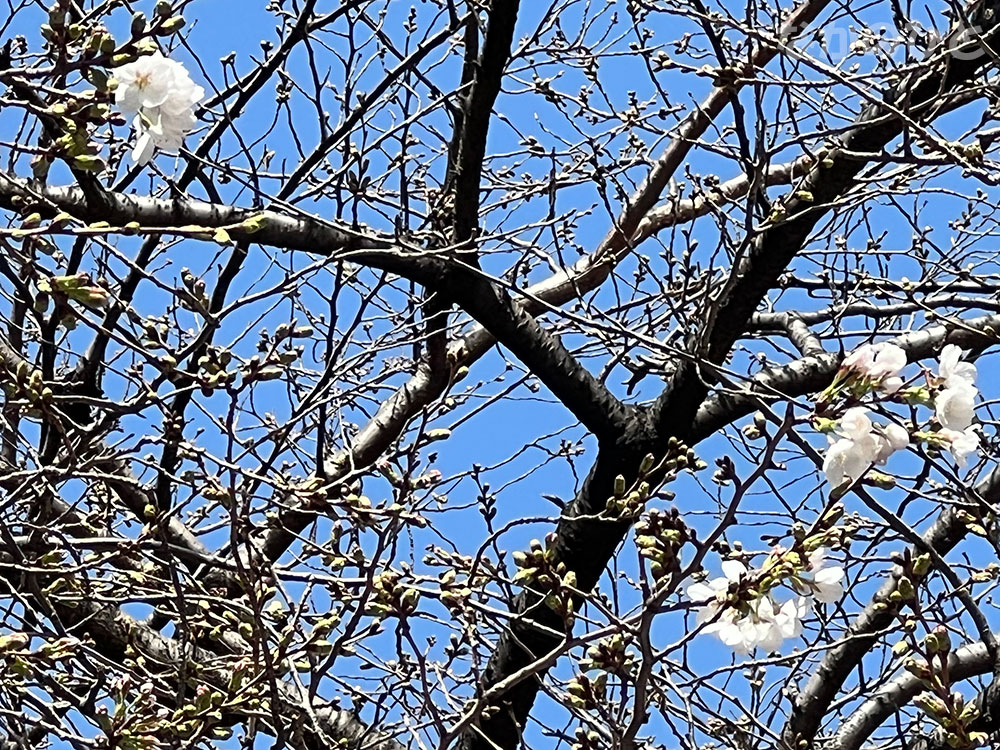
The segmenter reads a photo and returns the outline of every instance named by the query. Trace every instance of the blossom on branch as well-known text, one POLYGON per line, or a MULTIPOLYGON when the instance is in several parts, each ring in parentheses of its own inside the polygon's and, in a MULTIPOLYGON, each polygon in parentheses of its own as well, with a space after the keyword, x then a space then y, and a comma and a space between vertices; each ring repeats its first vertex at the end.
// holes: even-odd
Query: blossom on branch
POLYGON ((959 467, 965 467, 968 463, 969 456, 977 455, 980 447, 980 436, 973 425, 962 431, 944 428, 939 434, 944 439, 956 462, 959 467))
POLYGON ((828 565, 825 550, 817 549, 809 556, 809 570, 801 572, 793 581, 793 587, 804 595, 811 596, 821 603, 831 603, 840 599, 844 591, 843 580, 846 574, 842 567, 828 565))
POLYGON ((824 550, 818 549, 809 556, 808 571, 794 570, 783 574, 775 581, 767 582, 768 565, 763 571, 752 571, 742 562, 728 559, 722 563, 724 576, 704 583, 695 583, 687 588, 687 597, 700 604, 695 621, 704 626, 702 632, 713 634, 737 653, 747 654, 759 647, 768 652, 776 651, 785 639, 798 637, 803 632, 802 620, 810 614, 813 601, 828 603, 839 599, 843 592, 844 570, 840 566, 827 566, 824 550), (771 593, 756 593, 755 588, 759 585, 770 588, 780 583, 788 575, 786 582, 797 594, 779 605, 771 593))
POLYGON ((870 345, 866 344, 855 350, 844 359, 840 369, 859 374, 887 393, 895 393, 904 383, 900 375, 907 363, 907 356, 904 350, 898 346, 891 344, 870 345))
POLYGON ((119 85, 116 91, 116 104, 125 115, 132 115, 136 138, 132 153, 132 160, 141 165, 148 162, 156 149, 175 151, 182 146, 184 138, 196 124, 194 106, 205 96, 203 88, 194 83, 185 67, 179 62, 166 58, 158 51, 151 55, 142 57, 117 69, 115 75, 119 85))
POLYGON ((787 601, 778 608, 772 597, 764 595, 750 606, 748 611, 743 617, 737 617, 738 611, 733 609, 727 610, 719 620, 706 628, 706 631, 714 632, 722 642, 740 654, 748 654, 758 647, 767 652, 777 651, 785 639, 799 636, 802 631, 801 618, 807 614, 810 608, 802 596, 787 601))
POLYGON ((960 347, 953 344, 948 344, 942 350, 939 363, 939 377, 944 380, 946 387, 953 387, 961 385, 975 386, 978 373, 974 363, 960 361, 961 353, 960 347))
POLYGON ((958 385, 946 388, 935 397, 935 408, 937 419, 945 429, 963 431, 972 424, 974 418, 975 398, 978 392, 974 387, 967 385, 958 385))
MULTIPOLYGON (((928 373, 928 386, 903 393, 902 400, 912 405, 933 404, 937 426, 917 434, 920 439, 949 450, 960 467, 966 466, 970 457, 979 451, 981 436, 973 426, 975 414, 977 368, 973 363, 961 361, 961 348, 951 343, 941 351, 937 376, 928 373)), ((909 431, 899 424, 874 425, 865 406, 854 406, 847 409, 838 420, 820 416, 817 423, 822 432, 836 432, 839 438, 832 437, 822 467, 827 480, 835 489, 857 481, 874 465, 884 465, 893 453, 906 447, 912 441, 909 431)), ((865 345, 848 355, 841 366, 841 376, 818 399, 818 414, 822 415, 834 398, 847 394, 847 406, 876 389, 896 393, 902 383, 901 373, 906 364, 906 353, 897 346, 886 344, 877 346, 865 345)))
POLYGON ((867 409, 863 407, 854 407, 848 410, 839 421, 835 430, 844 437, 832 441, 823 464, 823 471, 832 486, 838 487, 847 481, 854 482, 863 476, 873 464, 884 464, 893 453, 906 447, 909 443, 909 434, 901 425, 893 424, 878 427, 872 422, 867 409))

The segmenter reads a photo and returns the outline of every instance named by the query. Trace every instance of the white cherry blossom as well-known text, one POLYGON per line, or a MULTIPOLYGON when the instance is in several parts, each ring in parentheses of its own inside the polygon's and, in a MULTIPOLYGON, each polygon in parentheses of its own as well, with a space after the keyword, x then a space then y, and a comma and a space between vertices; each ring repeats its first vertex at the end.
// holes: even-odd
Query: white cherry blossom
POLYGON ((897 451, 905 449, 910 444, 910 433, 902 426, 895 423, 891 423, 882 427, 882 433, 879 437, 880 441, 879 451, 876 457, 876 463, 884 465, 890 456, 897 451))
POLYGON ((970 385, 966 382, 956 382, 956 384, 947 387, 935 396, 935 409, 937 418, 943 427, 950 430, 964 431, 972 424, 974 417, 975 398, 978 392, 975 387, 970 385))
POLYGON ((903 383, 900 374, 907 364, 907 355, 903 349, 893 344, 885 344, 874 345, 866 344, 853 351, 843 361, 842 368, 856 372, 868 378, 882 390, 889 393, 899 390, 903 383))
POLYGON ((801 572, 793 583, 794 588, 802 594, 812 596, 817 601, 824 603, 831 603, 840 599, 844 591, 843 580, 845 576, 844 570, 841 566, 827 564, 826 551, 822 548, 814 551, 809 558, 809 570, 801 572))
POLYGON ((940 356, 939 377, 943 379, 947 388, 963 385, 974 386, 978 375, 976 367, 974 363, 961 361, 961 350, 959 346, 952 344, 944 346, 940 356))
POLYGON ((843 438, 833 441, 824 460, 823 471, 832 486, 837 487, 847 481, 856 481, 874 464, 883 465, 893 453, 906 447, 909 443, 909 434, 902 426, 893 424, 878 427, 873 423, 866 408, 856 407, 847 410, 838 423, 836 430, 843 438))
POLYGON ((747 654, 758 648, 771 652, 779 649, 783 640, 800 636, 803 630, 802 621, 811 611, 813 600, 827 602, 836 600, 842 593, 843 568, 826 565, 822 549, 810 555, 810 569, 798 577, 793 583, 797 595, 779 605, 771 593, 758 597, 755 601, 735 604, 726 600, 725 592, 734 584, 753 574, 742 562, 730 560, 723 563, 724 576, 706 582, 693 584, 687 588, 688 597, 700 604, 696 619, 704 633, 711 634, 738 653, 747 654))
POLYGON ((803 632, 801 620, 809 611, 808 601, 802 597, 796 597, 784 603, 779 608, 770 596, 763 596, 751 605, 747 614, 742 617, 735 617, 735 610, 729 610, 729 616, 721 618, 714 632, 724 644, 731 647, 736 653, 747 654, 759 647, 768 652, 777 651, 785 639, 797 637, 803 632))
POLYGON ((114 73, 119 85, 116 91, 116 104, 124 114, 132 115, 136 138, 132 154, 133 160, 140 165, 146 163, 157 148, 168 151, 176 151, 182 146, 184 138, 195 125, 194 107, 204 96, 203 88, 194 83, 185 67, 181 63, 167 58, 157 51, 118 68, 114 73))
POLYGON ((878 459, 879 447, 873 436, 869 435, 863 437, 859 440, 844 438, 832 442, 826 454, 822 468, 828 482, 834 487, 839 487, 847 481, 854 482, 866 473, 873 463, 878 459))
MULTIPOLYGON (((712 619, 724 605, 724 599, 723 594, 727 591, 732 583, 738 582, 749 574, 748 568, 741 562, 734 560, 726 560, 722 562, 724 576, 715 578, 707 582, 694 583, 686 589, 687 596, 694 601, 704 603, 697 615, 697 622, 701 624, 712 619)), ((706 628, 707 633, 716 630, 720 623, 716 622, 706 628)))
POLYGON ((874 364, 875 352, 873 345, 865 344, 848 354, 844 359, 841 366, 844 369, 852 370, 866 374, 874 364))
POLYGON ((901 347, 893 344, 882 344, 877 346, 873 366, 868 373, 874 378, 898 377, 907 364, 907 355, 901 347))
POLYGON ((970 456, 978 455, 981 439, 975 427, 971 426, 962 431, 950 429, 944 429, 937 433, 948 441, 948 446, 958 466, 965 467, 970 456))
POLYGON ((786 601, 776 615, 776 620, 782 633, 785 638, 794 638, 800 636, 803 630, 802 621, 809 613, 812 608, 809 598, 803 596, 799 596, 786 601))
POLYGON ((858 440, 870 434, 873 428, 873 424, 870 418, 868 409, 861 407, 855 407, 847 410, 839 421, 838 426, 838 431, 846 437, 852 440, 858 440))

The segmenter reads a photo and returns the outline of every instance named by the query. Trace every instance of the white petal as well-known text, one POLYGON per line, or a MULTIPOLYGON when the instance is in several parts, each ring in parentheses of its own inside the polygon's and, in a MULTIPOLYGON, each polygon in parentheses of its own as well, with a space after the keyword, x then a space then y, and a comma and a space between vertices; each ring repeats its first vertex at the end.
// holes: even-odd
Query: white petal
POLYGON ((714 600, 716 595, 716 591, 706 584, 701 582, 690 585, 686 590, 687 595, 692 601, 699 602, 708 602, 714 600))
POLYGON ((843 568, 838 566, 833 566, 829 567, 825 567, 815 572, 814 576, 814 580, 818 583, 831 585, 839 582, 845 577, 845 572, 843 568))
POLYGON ((854 440, 856 440, 867 435, 872 431, 873 425, 867 408, 861 407, 855 407, 846 411, 839 423, 839 431, 846 436, 854 440))
POLYGON ((957 345, 949 344, 942 351, 940 357, 939 376, 945 380, 947 386, 959 385, 963 383, 974 385, 977 377, 977 368, 973 363, 961 361, 961 349, 957 345))
POLYGON ((935 397, 935 407, 937 418, 944 428, 962 432, 972 424, 974 416, 976 389, 966 384, 947 387, 935 397))
POLYGON ((696 624, 702 625, 701 624, 714 620, 720 609, 720 605, 711 603, 699 609, 696 615, 696 624))
POLYGON ((138 136, 135 144, 131 153, 132 160, 138 165, 145 165, 152 158, 154 151, 154 145, 152 137, 147 131, 142 131, 138 136))
POLYGON ((846 356, 842 363, 843 368, 853 370, 867 374, 873 363, 875 354, 874 349, 871 345, 866 344, 855 350, 846 356))
POLYGON ((844 575, 843 569, 838 567, 834 567, 821 570, 816 573, 813 586, 813 593, 816 600, 823 603, 831 603, 839 600, 843 594, 844 590, 842 582, 844 575))
POLYGON ((961 358, 961 348, 954 344, 947 344, 942 350, 939 359, 939 374, 942 378, 946 378, 951 374, 961 358))
POLYGON ((891 423, 884 428, 885 435, 894 451, 902 450, 908 446, 910 442, 910 437, 909 433, 903 426, 893 423, 891 423))
POLYGON ((802 631, 801 619, 808 615, 810 608, 809 599, 800 595, 784 603, 776 618, 782 634, 786 638, 794 638, 799 636, 802 631))
POLYGON ((981 439, 974 426, 961 431, 946 429, 941 431, 940 435, 950 442, 949 448, 958 466, 963 467, 967 466, 969 455, 978 455, 981 439))
POLYGON ((724 574, 729 581, 738 581, 747 575, 749 569, 742 562, 735 560, 724 560, 721 565, 724 574))
POLYGON ((717 637, 726 645, 735 648, 743 643, 743 634, 741 624, 742 620, 734 623, 729 623, 724 626, 720 626, 716 631, 717 637))
POLYGON ((904 382, 902 378, 897 376, 892 376, 884 379, 880 382, 879 387, 882 391, 888 394, 894 394, 902 387, 904 382))
POLYGON ((903 349, 893 344, 885 344, 878 347, 875 357, 874 366, 871 372, 872 377, 877 378, 895 377, 904 369, 907 363, 907 355, 903 349))
POLYGON ((776 623, 771 623, 766 625, 761 625, 762 631, 758 636, 760 647, 767 652, 771 652, 779 650, 784 638, 782 630, 776 623))

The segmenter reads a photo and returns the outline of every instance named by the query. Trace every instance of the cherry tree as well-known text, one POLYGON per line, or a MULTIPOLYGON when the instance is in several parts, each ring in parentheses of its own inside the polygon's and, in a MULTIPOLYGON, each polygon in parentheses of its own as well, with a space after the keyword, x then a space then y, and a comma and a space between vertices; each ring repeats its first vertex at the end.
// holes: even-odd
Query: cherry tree
POLYGON ((1000 331, 998 3, 731 2, 695 0, 396 0, 8 0, 0 22, 0 488, 0 744, 1 748, 336 748, 836 750, 982 748, 1000 738, 1000 615, 994 602, 1000 541, 993 349, 1000 331))

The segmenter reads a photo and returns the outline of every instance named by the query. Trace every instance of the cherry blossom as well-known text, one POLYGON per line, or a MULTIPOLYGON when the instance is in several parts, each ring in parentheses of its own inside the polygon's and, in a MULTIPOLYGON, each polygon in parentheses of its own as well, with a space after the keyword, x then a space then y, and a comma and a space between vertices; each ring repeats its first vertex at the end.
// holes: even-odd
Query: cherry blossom
POLYGON ((713 618, 724 605, 724 597, 720 596, 726 592, 732 583, 737 583, 746 577, 749 573, 747 566, 737 560, 727 560, 722 563, 723 575, 705 583, 695 583, 687 588, 687 596, 694 601, 706 603, 698 612, 697 621, 700 624, 713 618))
POLYGON ((843 582, 845 575, 843 567, 827 565, 826 551, 822 548, 814 551, 809 558, 809 570, 801 572, 793 581, 794 588, 802 594, 813 596, 817 602, 830 603, 839 600, 844 591, 843 582))
POLYGON ((938 434, 945 439, 957 465, 964 468, 967 464, 970 455, 978 455, 981 439, 975 427, 971 426, 962 431, 947 428, 942 430, 938 434))
POLYGON ((119 85, 116 91, 116 104, 124 114, 132 115, 136 138, 131 157, 138 164, 146 164, 157 148, 168 151, 176 151, 181 147, 185 136, 195 125, 194 107, 204 96, 204 89, 193 82, 185 67, 181 63, 167 58, 157 51, 118 68, 114 73, 119 85))
POLYGON ((854 407, 846 411, 840 420, 838 426, 838 432, 844 435, 851 440, 859 440, 871 433, 873 428, 873 424, 869 416, 868 408, 860 407, 854 407))
MULTIPOLYGON (((775 603, 770 596, 763 596, 752 605, 746 615, 737 619, 732 615, 722 618, 716 623, 715 633, 724 644, 731 647, 736 653, 747 654, 759 647, 768 652, 777 651, 784 639, 799 636, 802 631, 801 617, 808 613, 808 606, 801 597, 790 600, 776 609, 775 603)), ((735 609, 728 612, 735 613, 735 609)))
POLYGON ((832 442, 826 454, 822 468, 828 482, 834 487, 839 487, 847 481, 854 482, 865 474, 878 457, 878 447, 870 435, 860 440, 855 440, 844 438, 832 442))
POLYGON ((876 463, 884 465, 892 454, 907 447, 910 442, 910 433, 902 426, 895 423, 891 423, 882 427, 881 443, 878 454, 876 458, 876 463))
POLYGON ((950 343, 944 347, 940 355, 939 372, 939 377, 943 379, 947 388, 963 385, 974 386, 978 375, 976 366, 972 363, 960 361, 961 353, 960 347, 950 343))
POLYGON ((907 355, 903 349, 893 344, 882 344, 874 345, 866 344, 855 350, 846 357, 842 364, 842 369, 856 372, 867 378, 877 385, 882 390, 888 393, 894 393, 904 384, 900 374, 907 364, 907 355))
POLYGON ((838 487, 846 481, 854 482, 866 473, 873 464, 883 465, 893 453, 906 447, 909 443, 909 434, 901 425, 893 424, 875 427, 865 407, 855 407, 847 410, 836 426, 837 432, 845 437, 833 441, 824 460, 823 471, 832 486, 838 487))
POLYGON ((935 409, 938 420, 945 429, 960 431, 964 431, 972 424, 974 416, 975 398, 978 392, 975 387, 970 385, 965 381, 945 388, 935 398, 935 409))

